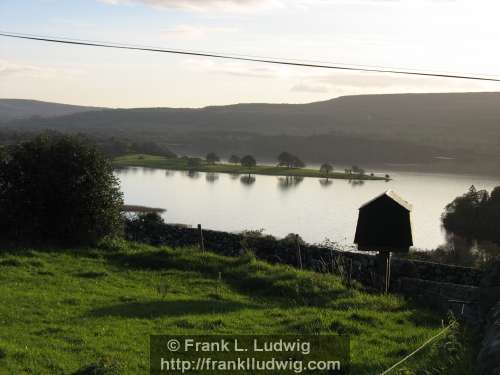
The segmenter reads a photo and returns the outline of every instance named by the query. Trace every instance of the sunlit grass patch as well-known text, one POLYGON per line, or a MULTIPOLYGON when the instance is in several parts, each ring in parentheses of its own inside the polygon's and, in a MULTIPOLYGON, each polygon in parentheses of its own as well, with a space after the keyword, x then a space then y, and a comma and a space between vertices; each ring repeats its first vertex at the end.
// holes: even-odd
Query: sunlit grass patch
MULTIPOLYGON (((33 373, 40 374, 85 374, 107 366, 118 374, 140 374, 148 372, 148 350, 149 334, 342 334, 351 336, 353 374, 376 374, 399 360, 441 329, 441 316, 416 306, 397 296, 370 294, 347 286, 336 276, 297 270, 287 266, 272 266, 247 255, 237 258, 224 257, 194 249, 157 248, 117 241, 97 249, 42 250, 0 255, 0 368, 11 374, 33 373)), ((433 357, 422 357, 410 364, 413 369, 426 366, 443 352, 435 348, 433 357)))

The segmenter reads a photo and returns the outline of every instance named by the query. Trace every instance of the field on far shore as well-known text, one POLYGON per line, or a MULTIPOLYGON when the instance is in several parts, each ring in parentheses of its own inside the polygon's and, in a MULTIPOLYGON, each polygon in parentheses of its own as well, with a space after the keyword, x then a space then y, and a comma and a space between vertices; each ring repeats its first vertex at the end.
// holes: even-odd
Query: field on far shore
POLYGON ((202 160, 200 165, 195 167, 189 167, 187 159, 181 158, 170 158, 159 156, 140 154, 135 154, 118 157, 113 160, 113 164, 118 167, 122 167, 133 166, 176 170, 218 173, 241 174, 267 175, 278 176, 307 177, 339 179, 356 180, 388 180, 385 176, 365 174, 347 174, 343 171, 334 171, 327 176, 319 171, 319 169, 297 168, 292 168, 263 165, 258 165, 252 168, 247 168, 237 164, 222 163, 210 164, 202 160))
MULTIPOLYGON (((352 375, 381 373, 441 330, 442 317, 396 296, 369 294, 357 288, 349 288, 335 275, 313 273, 282 266, 274 266, 258 261, 249 253, 234 259, 192 249, 156 248, 119 241, 105 243, 98 248, 58 250, 50 249, 0 251, 0 374, 148 374, 149 334, 343 334, 351 337, 352 375), (110 372, 98 372, 104 368, 110 372)), ((467 346, 456 345, 457 339, 451 335, 428 347, 403 366, 409 374, 470 374, 474 359, 467 346)), ((460 336, 460 343, 466 343, 466 337, 460 336)))

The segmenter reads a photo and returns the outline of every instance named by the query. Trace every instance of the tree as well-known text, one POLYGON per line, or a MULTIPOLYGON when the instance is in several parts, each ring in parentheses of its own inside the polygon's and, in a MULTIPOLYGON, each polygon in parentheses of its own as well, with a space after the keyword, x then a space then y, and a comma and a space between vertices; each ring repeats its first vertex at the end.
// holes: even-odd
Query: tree
POLYGON ((200 166, 201 166, 201 159, 197 158, 188 158, 187 161, 187 165, 190 170, 197 168, 200 166))
POLYGON ((294 156, 294 158, 292 162, 292 167, 295 168, 301 168, 305 167, 305 163, 299 158, 296 156, 294 156))
POLYGON ((291 168, 291 164, 293 157, 294 156, 287 152, 281 152, 278 156, 278 166, 284 166, 290 168, 291 168))
POLYGON ((233 154, 234 155, 231 155, 229 159, 229 163, 236 164, 240 164, 241 160, 242 159, 238 156, 233 154))
POLYGON ((333 170, 333 166, 329 163, 325 163, 321 165, 320 169, 320 173, 325 174, 328 180, 329 175, 333 170))
POLYGON ((220 161, 220 160, 219 156, 215 153, 213 152, 211 152, 206 155, 206 161, 210 164, 215 164, 215 163, 220 161))
POLYGON ((122 216, 123 200, 118 181, 114 175, 111 164, 93 145, 81 137, 56 135, 38 137, 31 141, 19 144, 10 149, 8 157, 2 159, 0 167, 0 224, 7 240, 19 242, 40 243, 67 245, 85 245, 94 244, 105 236, 118 234, 122 229, 122 216))
POLYGON ((294 155, 287 152, 283 152, 278 155, 278 166, 284 166, 290 168, 301 168, 305 166, 305 164, 301 159, 294 155))
POLYGON ((242 166, 247 168, 251 168, 255 167, 257 163, 255 158, 254 157, 250 155, 245 155, 241 160, 241 164, 242 166))
POLYGON ((356 165, 355 166, 351 166, 353 167, 351 168, 353 173, 359 174, 361 175, 365 174, 365 170, 356 165))

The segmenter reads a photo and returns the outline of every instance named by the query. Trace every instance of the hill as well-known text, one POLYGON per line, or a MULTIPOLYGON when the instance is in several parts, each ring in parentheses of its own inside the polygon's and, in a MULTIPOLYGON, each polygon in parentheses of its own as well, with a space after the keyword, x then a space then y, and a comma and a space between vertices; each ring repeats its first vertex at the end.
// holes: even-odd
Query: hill
POLYGON ((269 158, 282 150, 299 150, 303 159, 310 162, 321 162, 328 160, 336 162, 385 163, 430 163, 439 160, 457 160, 452 169, 469 163, 473 172, 479 164, 487 170, 497 169, 500 159, 500 93, 445 93, 441 94, 404 94, 347 96, 325 101, 306 104, 242 104, 206 107, 198 109, 180 108, 149 108, 119 109, 81 112, 52 118, 41 118, 12 121, 3 124, 3 128, 20 129, 55 129, 74 132, 85 132, 160 142, 181 154, 203 154, 209 151, 223 152, 252 153, 258 157, 269 158))
POLYGON ((4 122, 22 119, 29 119, 33 117, 52 117, 69 115, 82 112, 99 110, 99 107, 89 107, 46 102, 33 100, 11 99, 0 99, 0 122, 4 122))
MULTIPOLYGON (((203 334, 273 334, 277 335, 318 334, 348 334, 351 338, 351 374, 381 373, 441 330, 440 316, 420 308, 399 297, 373 294, 346 287, 337 276, 295 270, 289 267, 273 266, 256 260, 250 255, 237 258, 230 258, 190 249, 154 248, 142 245, 114 242, 96 249, 18 250, 0 252, 0 319, 6 323, 0 326, 0 369, 10 374, 30 373, 45 374, 148 374, 148 343, 150 334, 188 335, 203 334)), ((475 359, 463 336, 459 345, 454 344, 457 337, 451 335, 426 349, 404 365, 408 373, 432 371, 437 374, 470 374, 475 359), (449 355, 449 345, 454 348, 454 356, 449 355)))

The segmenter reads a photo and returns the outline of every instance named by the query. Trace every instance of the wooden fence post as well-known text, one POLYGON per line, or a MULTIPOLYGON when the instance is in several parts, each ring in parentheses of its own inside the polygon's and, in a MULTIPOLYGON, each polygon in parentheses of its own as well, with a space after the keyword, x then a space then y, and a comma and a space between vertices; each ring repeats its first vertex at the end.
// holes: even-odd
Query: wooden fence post
POLYGON ((205 249, 204 242, 203 233, 201 224, 198 224, 199 240, 199 247, 203 253, 204 251, 205 253, 205 249))
POLYGON ((298 265, 301 270, 303 269, 301 253, 301 249, 300 245, 299 236, 297 233, 295 236, 295 240, 297 253, 297 257, 298 265))
POLYGON ((349 258, 349 270, 348 281, 348 285, 351 286, 352 284, 352 274, 353 266, 353 262, 352 258, 349 258))
POLYGON ((390 287, 391 269, 391 252, 387 251, 386 251, 379 253, 382 255, 383 263, 384 282, 384 286, 383 287, 386 294, 388 293, 390 287))

